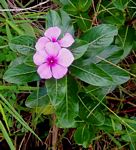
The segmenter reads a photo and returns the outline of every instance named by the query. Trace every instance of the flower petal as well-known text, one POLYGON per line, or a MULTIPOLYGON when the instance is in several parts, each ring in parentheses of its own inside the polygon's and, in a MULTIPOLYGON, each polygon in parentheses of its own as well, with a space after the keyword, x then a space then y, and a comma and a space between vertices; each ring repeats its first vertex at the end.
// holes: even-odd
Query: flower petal
POLYGON ((74 60, 74 57, 70 50, 66 49, 67 48, 62 48, 61 51, 60 50, 58 57, 57 55, 58 63, 58 64, 63 65, 61 66, 67 67, 71 65, 74 60))
POLYGON ((64 67, 60 65, 56 64, 56 65, 52 67, 52 74, 55 79, 59 79, 66 75, 66 74, 68 70, 68 68, 66 67, 64 67))
POLYGON ((45 62, 48 55, 47 55, 45 51, 38 51, 34 54, 33 59, 33 60, 36 65, 40 65, 44 63, 45 62))
POLYGON ((45 48, 46 42, 47 44, 50 40, 46 37, 42 37, 40 38, 39 38, 35 46, 35 47, 37 51, 44 50, 45 48))
POLYGON ((52 73, 50 67, 47 63, 45 63, 39 66, 37 71, 41 78, 44 79, 50 79, 52 77, 52 73))
POLYGON ((48 28, 45 32, 44 35, 51 40, 54 39, 56 39, 57 40, 61 33, 61 29, 58 27, 52 27, 48 28))
POLYGON ((51 42, 48 42, 45 47, 45 49, 48 55, 51 56, 57 56, 59 52, 61 49, 60 45, 56 42, 55 43, 51 42))
POLYGON ((67 47, 71 46, 74 42, 74 39, 70 33, 66 33, 62 39, 60 40, 59 41, 60 46, 63 47, 67 47))

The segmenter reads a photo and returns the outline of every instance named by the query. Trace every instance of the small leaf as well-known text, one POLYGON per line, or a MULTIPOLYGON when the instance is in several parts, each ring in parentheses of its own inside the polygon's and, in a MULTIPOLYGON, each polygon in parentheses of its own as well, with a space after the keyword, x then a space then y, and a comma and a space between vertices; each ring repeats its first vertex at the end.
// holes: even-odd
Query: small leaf
POLYGON ((24 55, 28 55, 30 52, 34 52, 35 38, 27 35, 21 35, 23 36, 19 36, 12 39, 9 44, 10 49, 16 52, 20 53, 24 55))
POLYGON ((116 8, 120 10, 124 10, 127 6, 127 4, 131 1, 127 0, 113 0, 113 4, 116 8))
POLYGON ((75 135, 74 133, 74 138, 77 144, 81 145, 85 148, 87 148, 89 145, 91 141, 90 138, 90 134, 92 134, 90 131, 88 126, 84 125, 85 126, 78 127, 76 130, 75 135))
POLYGON ((119 32, 119 36, 117 37, 115 43, 116 41, 116 44, 124 50, 124 52, 122 56, 122 60, 123 59, 129 54, 132 49, 134 40, 135 38, 134 39, 135 35, 135 30, 133 28, 129 27, 124 27, 120 28, 119 32))

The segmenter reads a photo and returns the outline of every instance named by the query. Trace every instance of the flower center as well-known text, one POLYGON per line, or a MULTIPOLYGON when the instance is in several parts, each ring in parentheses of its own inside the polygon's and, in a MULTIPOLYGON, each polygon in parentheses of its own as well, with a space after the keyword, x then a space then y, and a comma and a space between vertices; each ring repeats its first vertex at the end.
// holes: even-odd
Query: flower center
POLYGON ((49 66, 53 66, 57 63, 57 59, 56 58, 52 56, 53 57, 48 57, 47 60, 47 62, 49 66))
POLYGON ((56 38, 52 37, 52 42, 57 42, 56 38))

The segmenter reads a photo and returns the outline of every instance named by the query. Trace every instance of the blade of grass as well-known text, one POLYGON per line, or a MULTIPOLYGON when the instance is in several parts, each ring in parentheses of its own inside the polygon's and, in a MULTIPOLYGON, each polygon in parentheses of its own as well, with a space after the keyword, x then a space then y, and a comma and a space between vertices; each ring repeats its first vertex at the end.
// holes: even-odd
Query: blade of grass
POLYGON ((9 133, 10 133, 10 130, 8 125, 7 118, 5 114, 1 104, 0 105, 0 111, 2 115, 3 119, 4 120, 9 133))
POLYGON ((2 94, 0 94, 0 97, 3 102, 1 102, 3 106, 15 119, 19 121, 22 125, 23 126, 34 135, 41 141, 41 140, 38 136, 29 126, 18 113, 13 107, 14 106, 10 106, 12 105, 4 98, 2 94))
POLYGON ((24 35, 24 31, 22 30, 18 27, 17 26, 14 22, 7 19, 6 22, 9 26, 13 29, 20 35, 24 35))
POLYGON ((15 148, 11 140, 11 139, 8 134, 5 128, 4 127, 4 126, 0 120, 0 128, 4 137, 8 144, 10 148, 10 150, 15 150, 15 148))
MULTIPOLYGON (((8 5, 6 1, 7 0, 1 0, 0 3, 1 5, 4 9, 8 9, 8 5)), ((8 11, 9 12, 5 12, 8 14, 5 16, 7 19, 7 15, 8 15, 8 16, 12 21, 13 19, 13 18, 10 12, 8 11)))

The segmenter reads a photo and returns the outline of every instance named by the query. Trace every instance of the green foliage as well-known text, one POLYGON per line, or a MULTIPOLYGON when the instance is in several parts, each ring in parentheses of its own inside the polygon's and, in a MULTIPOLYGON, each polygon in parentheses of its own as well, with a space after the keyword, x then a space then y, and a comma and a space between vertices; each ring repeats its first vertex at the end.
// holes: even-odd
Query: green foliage
POLYGON ((33 46, 34 48, 35 38, 31 37, 32 36, 28 36, 22 35, 24 36, 19 36, 12 39, 9 43, 9 45, 10 49, 14 51, 22 54, 27 55, 32 51, 34 51, 34 50, 33 46))
MULTIPOLYGON (((17 132, 17 136, 24 135, 29 131, 40 140, 38 136, 34 131, 37 127, 38 123, 44 121, 46 116, 50 118, 53 114, 56 118, 53 122, 51 119, 49 125, 55 124, 58 128, 75 128, 75 131, 73 135, 76 144, 81 145, 85 148, 87 148, 100 140, 105 136, 111 139, 114 144, 120 149, 124 146, 124 142, 131 150, 135 149, 136 141, 136 123, 135 118, 131 117, 126 113, 123 117, 120 117, 120 109, 122 113, 124 106, 128 101, 125 95, 129 95, 132 99, 135 95, 122 89, 127 81, 130 79, 135 81, 136 68, 135 61, 129 65, 118 64, 129 55, 136 47, 136 42, 135 37, 136 33, 135 29, 135 2, 126 0, 114 0, 110 1, 106 0, 100 1, 84 0, 54 0, 59 6, 57 10, 50 10, 47 12, 37 12, 25 13, 13 15, 10 11, 2 13, 0 17, 1 22, 0 51, 1 49, 0 61, 1 65, 0 72, 1 81, 0 82, 0 91, 2 91, 0 95, 0 112, 2 116, 2 120, 0 122, 0 133, 5 138, 11 150, 15 148, 11 137, 17 132), (75 39, 75 41, 72 46, 68 48, 73 54, 75 59, 72 65, 68 68, 69 70, 66 76, 59 80, 53 79, 45 80, 41 80, 37 73, 37 66, 34 65, 33 60, 33 56, 35 52, 36 37, 43 36, 44 31, 37 27, 41 22, 44 27, 44 21, 47 30, 49 27, 58 26, 62 31, 61 36, 68 32, 72 34, 75 39), (29 122, 26 121, 21 117, 23 111, 27 114, 31 114, 29 122), (14 125, 14 119, 17 119, 16 128, 20 131, 15 131, 13 135, 9 132, 14 125), (113 98, 112 95, 116 95, 114 99, 119 101, 118 103, 110 101, 108 97, 113 98), (19 96, 22 92, 25 96, 19 101, 19 96), (126 70, 126 66, 131 68, 127 69, 126 70), (134 78, 130 77, 131 74, 134 78)), ((8 9, 8 5, 5 0, 0 3, 0 8, 8 9)), ((130 102, 129 105, 136 105, 130 102)), ((20 2, 18 6, 23 6, 20 2)), ((135 57, 135 52, 132 53, 135 57)))
POLYGON ((35 67, 24 64, 19 64, 21 65, 18 65, 14 67, 9 67, 9 68, 5 73, 3 79, 7 81, 7 82, 19 84, 30 82, 39 80, 39 78, 36 72, 36 68, 35 67))

